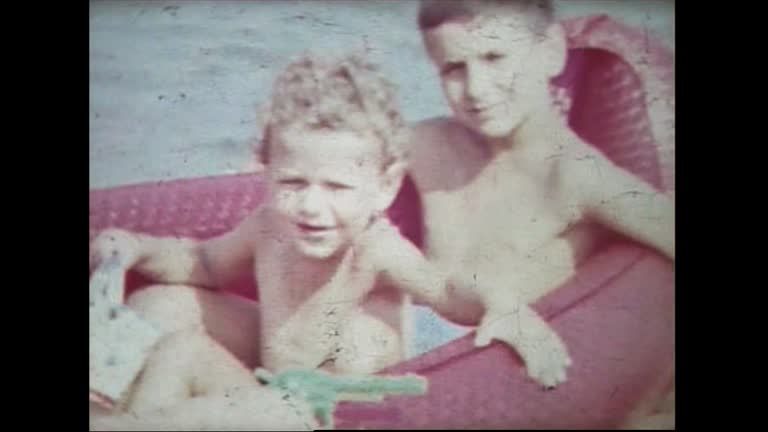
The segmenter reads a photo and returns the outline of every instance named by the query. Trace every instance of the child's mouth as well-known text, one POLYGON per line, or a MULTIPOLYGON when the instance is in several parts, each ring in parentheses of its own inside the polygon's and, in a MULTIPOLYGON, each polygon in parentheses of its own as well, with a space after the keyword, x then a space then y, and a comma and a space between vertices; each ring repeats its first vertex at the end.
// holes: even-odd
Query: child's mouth
POLYGON ((471 106, 467 111, 472 115, 477 117, 481 117, 490 113, 501 103, 490 103, 485 105, 477 106, 471 106))
POLYGON ((309 234, 320 234, 325 233, 332 230, 335 227, 323 225, 310 224, 302 223, 297 223, 296 225, 302 233, 309 234))
POLYGON ((491 110, 488 108, 472 108, 467 110, 469 117, 475 121, 484 121, 489 118, 491 114, 491 110))

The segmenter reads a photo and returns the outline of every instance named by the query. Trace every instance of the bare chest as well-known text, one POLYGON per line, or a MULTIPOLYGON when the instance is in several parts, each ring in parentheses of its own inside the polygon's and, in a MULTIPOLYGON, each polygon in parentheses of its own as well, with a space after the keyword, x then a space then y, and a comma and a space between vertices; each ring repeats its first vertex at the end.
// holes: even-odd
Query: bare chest
POLYGON ((346 256, 330 271, 326 273, 314 272, 302 267, 290 254, 286 245, 277 243, 268 248, 269 253, 260 253, 255 276, 258 283, 260 301, 264 306, 263 311, 265 330, 272 329, 285 325, 290 321, 302 321, 303 325, 311 326, 319 320, 334 320, 339 319, 364 302, 367 295, 375 286, 375 270, 350 256, 346 256))
POLYGON ((432 192, 424 198, 425 218, 428 252, 433 258, 471 262, 478 259, 486 261, 511 256, 524 256, 554 240, 572 223, 581 216, 562 194, 556 180, 544 179, 535 179, 527 175, 509 170, 490 170, 459 189, 432 192))

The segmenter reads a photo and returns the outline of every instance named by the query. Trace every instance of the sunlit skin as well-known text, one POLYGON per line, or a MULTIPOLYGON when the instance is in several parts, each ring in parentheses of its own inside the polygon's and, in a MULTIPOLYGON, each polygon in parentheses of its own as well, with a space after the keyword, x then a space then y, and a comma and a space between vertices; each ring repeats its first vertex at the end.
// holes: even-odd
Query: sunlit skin
MULTIPOLYGON (((104 231, 90 246, 96 261, 116 253, 132 268, 170 286, 152 286, 132 297, 128 304, 171 335, 150 358, 126 410, 144 415, 149 424, 157 424, 158 416, 179 416, 201 404, 188 400, 193 394, 206 396, 213 406, 223 402, 222 393, 245 390, 251 401, 272 401, 273 393, 260 386, 244 364, 259 364, 274 371, 301 368, 320 368, 336 373, 372 373, 403 360, 401 325, 404 292, 428 304, 442 305, 447 296, 445 279, 383 214, 399 189, 403 171, 402 164, 384 165, 381 147, 372 137, 344 131, 289 130, 278 135, 266 173, 270 190, 265 203, 230 233, 202 243, 187 239, 158 238, 117 230, 104 231), (242 300, 224 299, 218 294, 192 287, 217 287, 241 276, 243 272, 253 272, 259 286, 260 307, 242 300)), ((127 428, 137 420, 123 416, 97 417, 100 424, 127 428)), ((277 422, 274 418, 252 417, 250 427, 277 422)), ((290 418, 280 409, 274 412, 294 425, 303 416, 290 418)), ((228 421, 247 418, 239 411, 229 410, 228 421)), ((215 425, 217 416, 206 423, 215 425)))
POLYGON ((544 34, 536 35, 525 24, 526 16, 513 11, 447 22, 424 33, 427 50, 440 76, 445 96, 453 112, 453 118, 427 120, 414 127, 409 169, 419 189, 424 207, 427 258, 447 275, 454 293, 451 305, 438 311, 455 322, 479 326, 476 343, 483 346, 495 338, 513 346, 525 360, 529 375, 544 386, 554 386, 567 380, 566 371, 571 362, 562 340, 528 305, 555 289, 573 275, 576 267, 595 245, 596 237, 587 223, 601 225, 652 247, 674 260, 674 205, 668 197, 616 165, 576 136, 551 104, 548 81, 561 72, 565 57, 565 41, 561 27, 553 23, 544 34))

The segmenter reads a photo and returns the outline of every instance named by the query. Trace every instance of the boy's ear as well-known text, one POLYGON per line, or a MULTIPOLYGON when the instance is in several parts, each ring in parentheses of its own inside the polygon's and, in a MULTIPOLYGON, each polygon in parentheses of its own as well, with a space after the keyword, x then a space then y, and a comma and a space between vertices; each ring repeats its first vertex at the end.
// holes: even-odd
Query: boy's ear
POLYGON ((407 167, 407 163, 404 161, 397 161, 388 166, 383 174, 383 183, 380 195, 377 199, 376 208, 378 211, 383 212, 387 210, 393 203, 401 187, 403 179, 405 175, 407 167))
POLYGON ((556 22, 550 25, 547 29, 545 39, 541 42, 543 47, 541 61, 548 76, 552 78, 563 72, 567 58, 567 54, 568 48, 566 34, 561 24, 556 22))

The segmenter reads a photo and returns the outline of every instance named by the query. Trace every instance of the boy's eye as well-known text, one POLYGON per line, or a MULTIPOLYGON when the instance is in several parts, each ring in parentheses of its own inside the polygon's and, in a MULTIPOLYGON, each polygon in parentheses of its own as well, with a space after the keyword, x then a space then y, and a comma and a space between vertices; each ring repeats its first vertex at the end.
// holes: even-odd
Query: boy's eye
POLYGON ((461 62, 447 62, 449 63, 445 63, 441 69, 440 74, 443 75, 448 75, 454 72, 458 71, 464 67, 464 64, 461 62))
POLYGON ((485 61, 492 62, 498 61, 504 57, 505 56, 501 54, 496 52, 489 52, 484 55, 483 58, 485 61))
POLYGON ((278 184, 286 186, 296 187, 300 187, 306 184, 304 180, 296 178, 287 178, 283 179, 279 179, 278 184))
POLYGON ((349 184, 340 183, 336 182, 328 182, 327 185, 331 190, 336 191, 344 191, 353 189, 353 186, 349 184))

